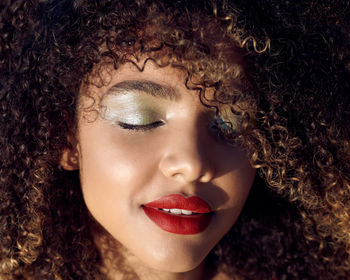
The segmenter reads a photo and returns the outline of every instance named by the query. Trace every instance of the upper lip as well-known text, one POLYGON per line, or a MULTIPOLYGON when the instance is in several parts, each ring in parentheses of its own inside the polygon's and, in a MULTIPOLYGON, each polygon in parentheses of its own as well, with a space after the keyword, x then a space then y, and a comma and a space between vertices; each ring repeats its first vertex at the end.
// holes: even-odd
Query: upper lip
POLYGON ((209 213, 212 211, 211 208, 208 203, 201 198, 197 196, 192 196, 188 198, 186 198, 183 196, 179 194, 170 194, 172 195, 167 195, 143 205, 149 207, 158 208, 173 209, 173 208, 186 210, 198 213, 209 213))

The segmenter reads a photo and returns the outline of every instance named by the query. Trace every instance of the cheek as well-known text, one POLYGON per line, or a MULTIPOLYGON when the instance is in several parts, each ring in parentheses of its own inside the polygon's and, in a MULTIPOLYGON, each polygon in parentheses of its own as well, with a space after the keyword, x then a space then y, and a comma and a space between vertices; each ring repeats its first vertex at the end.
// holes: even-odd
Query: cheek
POLYGON ((240 163, 240 167, 230 172, 225 174, 219 179, 223 190, 226 195, 219 199, 215 200, 219 203, 218 211, 220 219, 219 223, 226 229, 224 230, 229 230, 234 224, 241 212, 243 208, 253 183, 256 173, 256 169, 252 168, 246 159, 245 161, 240 163))
POLYGON ((256 169, 252 168, 246 159, 243 163, 241 163, 240 167, 231 174, 230 178, 232 182, 231 187, 228 188, 228 192, 230 193, 231 200, 230 200, 233 205, 237 205, 241 207, 243 207, 243 206, 252 186, 255 177, 256 171, 256 169))
MULTIPOLYGON (((212 188, 212 192, 209 197, 215 197, 214 201, 216 202, 215 209, 233 209, 240 212, 244 205, 254 180, 256 173, 256 169, 252 168, 245 154, 234 147, 230 146, 222 147, 213 150, 212 158, 215 159, 216 167, 216 177, 213 181, 213 186, 219 186, 219 188, 212 188)), ((207 191, 210 191, 209 187, 207 191)))
POLYGON ((106 228, 110 224, 115 224, 117 219, 124 215, 130 215, 130 211, 137 211, 139 204, 138 196, 139 197, 145 185, 150 181, 153 167, 149 159, 154 153, 149 152, 145 153, 145 147, 131 143, 120 137, 116 137, 115 128, 97 121, 91 124, 81 124, 79 137, 80 143, 80 173, 82 190, 86 204, 92 215, 102 224, 106 223, 106 228))
MULTIPOLYGON (((81 125, 80 132, 80 169, 82 180, 82 186, 91 185, 87 178, 97 180, 98 184, 103 187, 103 182, 108 181, 123 182, 130 187, 138 181, 142 179, 142 172, 144 165, 144 161, 149 162, 148 158, 152 155, 146 152, 149 150, 144 148, 141 143, 137 145, 119 136, 115 135, 115 128, 98 121, 96 123, 81 125)), ((114 186, 116 189, 118 186, 114 186)))

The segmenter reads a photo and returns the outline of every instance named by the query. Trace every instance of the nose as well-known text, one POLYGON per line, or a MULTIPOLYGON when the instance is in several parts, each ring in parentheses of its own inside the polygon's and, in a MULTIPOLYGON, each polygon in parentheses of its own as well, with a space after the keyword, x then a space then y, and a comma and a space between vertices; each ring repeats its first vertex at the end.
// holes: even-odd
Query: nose
POLYGON ((204 183, 209 182, 215 177, 215 164, 210 155, 210 147, 200 140, 197 133, 184 133, 181 135, 168 136, 166 149, 159 163, 159 169, 165 176, 180 181, 189 183, 192 182, 199 182, 204 183))

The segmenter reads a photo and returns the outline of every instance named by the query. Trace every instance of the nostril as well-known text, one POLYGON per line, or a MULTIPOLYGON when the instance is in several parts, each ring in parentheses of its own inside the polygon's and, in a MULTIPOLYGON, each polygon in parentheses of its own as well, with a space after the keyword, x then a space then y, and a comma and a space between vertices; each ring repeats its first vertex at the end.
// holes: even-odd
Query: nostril
POLYGON ((188 182, 208 182, 212 179, 214 171, 213 166, 214 161, 210 159, 208 151, 201 148, 195 140, 194 142, 192 137, 184 137, 181 141, 177 140, 169 146, 168 150, 164 151, 163 155, 160 159, 159 166, 160 171, 167 177, 177 180, 188 182))

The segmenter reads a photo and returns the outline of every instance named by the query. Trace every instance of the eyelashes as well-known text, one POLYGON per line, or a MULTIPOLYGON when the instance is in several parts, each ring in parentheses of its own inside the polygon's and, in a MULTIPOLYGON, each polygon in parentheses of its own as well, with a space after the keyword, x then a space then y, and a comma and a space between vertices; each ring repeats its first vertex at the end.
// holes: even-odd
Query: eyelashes
MULTIPOLYGON (((221 139, 226 140, 228 135, 234 131, 232 127, 232 123, 224 121, 220 116, 215 116, 210 120, 209 125, 209 130, 217 137, 221 139)), ((121 128, 125 130, 128 130, 136 132, 140 131, 141 132, 145 132, 150 131, 166 124, 165 123, 164 121, 159 120, 146 124, 134 124, 122 122, 117 122, 117 125, 121 128)))
POLYGON ((235 131, 231 122, 228 122, 224 120, 219 116, 215 116, 210 122, 210 127, 211 129, 217 137, 225 141, 228 141, 229 136, 233 134, 235 131))
POLYGON ((232 123, 224 120, 219 116, 215 116, 210 122, 210 126, 214 129, 219 130, 223 133, 226 134, 231 133, 233 130, 232 123))
POLYGON ((127 130, 142 131, 148 131, 161 126, 165 124, 163 121, 154 121, 156 122, 151 122, 153 123, 139 125, 135 124, 131 124, 122 122, 118 122, 118 125, 123 129, 127 130))

